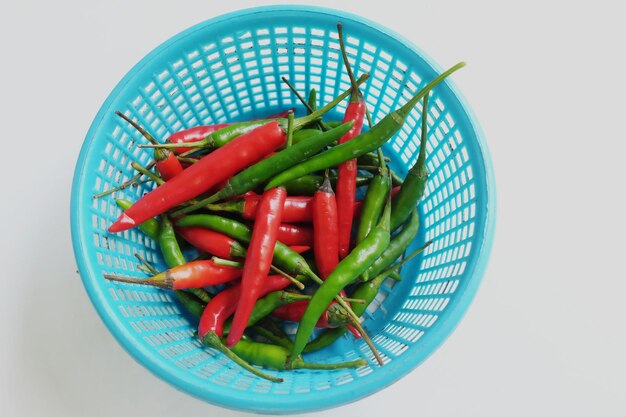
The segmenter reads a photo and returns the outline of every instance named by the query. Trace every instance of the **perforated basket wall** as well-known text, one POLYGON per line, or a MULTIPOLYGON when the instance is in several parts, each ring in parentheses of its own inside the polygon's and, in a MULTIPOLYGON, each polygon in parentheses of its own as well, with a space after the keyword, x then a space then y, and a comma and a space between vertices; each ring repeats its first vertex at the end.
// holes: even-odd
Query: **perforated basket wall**
MULTIPOLYGON (((451 83, 439 86, 433 93, 429 110, 428 167, 432 177, 420 206, 422 228, 411 250, 431 238, 434 242, 424 254, 402 268, 403 281, 393 286, 388 282, 368 311, 365 325, 385 359, 385 367, 375 365, 365 344, 347 336, 332 347, 308 356, 312 361, 331 362, 367 358, 372 365, 357 370, 285 372, 283 384, 274 384, 251 376, 214 351, 203 348, 193 336, 194 326, 170 294, 157 289, 106 282, 103 273, 143 276, 135 267, 135 251, 163 267, 154 242, 135 229, 112 236, 105 229, 120 213, 114 198, 138 199, 147 189, 139 186, 95 201, 92 196, 133 176, 131 161, 146 165, 152 154, 134 145, 144 140, 113 114, 117 108, 134 118, 162 140, 175 131, 191 126, 258 117, 299 105, 279 78, 286 74, 300 91, 318 88, 320 102, 327 102, 349 86, 339 53, 336 24, 340 19, 344 23, 349 55, 357 73, 370 72, 372 78, 363 89, 374 121, 407 101, 410 96, 442 70, 413 45, 387 29, 353 15, 325 9, 289 6, 254 9, 218 17, 193 27, 165 42, 141 61, 122 80, 103 105, 87 135, 76 167, 71 208, 74 249, 83 282, 97 311, 122 346, 139 362, 174 386, 204 400, 227 407, 267 413, 281 413, 311 411, 354 401, 389 385, 413 369, 431 353, 456 326, 473 297, 483 273, 491 245, 494 216, 493 180, 488 156, 478 127, 467 106, 451 83)), ((401 132, 386 145, 385 150, 396 170, 403 176, 415 161, 419 146, 421 107, 411 115, 401 132)), ((336 108, 336 118, 340 118, 346 103, 336 108)))

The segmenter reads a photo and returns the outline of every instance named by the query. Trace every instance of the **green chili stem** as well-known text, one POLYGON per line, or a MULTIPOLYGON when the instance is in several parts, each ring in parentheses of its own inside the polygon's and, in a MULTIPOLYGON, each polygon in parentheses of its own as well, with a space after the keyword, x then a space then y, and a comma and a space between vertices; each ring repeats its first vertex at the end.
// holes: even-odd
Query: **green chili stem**
MULTIPOLYGON (((93 198, 95 199, 103 197, 118 191, 124 190, 133 184, 141 178, 142 174, 140 173, 131 178, 125 182, 116 187, 94 195, 93 198)), ((151 161, 145 168, 145 169, 149 170, 155 165, 155 161, 151 161)))
MULTIPOLYGON (((304 98, 290 82, 285 76, 282 76, 281 79, 288 87, 305 107, 307 110, 309 115, 313 113, 315 110, 304 98)), ((317 122, 320 129, 323 131, 329 130, 329 127, 321 120, 317 122)))
POLYGON ((287 135, 287 139, 286 148, 287 148, 291 147, 293 140, 293 128, 294 116, 293 111, 290 110, 288 113, 288 122, 287 135))
POLYGON ((283 338, 274 334, 271 330, 267 329, 260 325, 257 324, 252 327, 252 329, 257 335, 261 336, 271 342, 286 349, 291 349, 292 344, 283 338))
POLYGON ((138 253, 135 253, 135 257, 147 268, 152 275, 156 275, 160 272, 146 260, 138 253))
POLYGON ((222 266, 226 266, 238 268, 243 268, 243 263, 241 262, 229 260, 214 256, 210 259, 217 265, 222 266))
POLYGON ((142 264, 137 264, 137 269, 149 275, 152 275, 152 273, 151 269, 142 264))
POLYGON ((382 173, 386 169, 386 165, 384 156, 382 150, 382 148, 378 148, 377 150, 379 162, 379 166, 382 173))
POLYGON ((348 59, 343 36, 343 27, 340 21, 337 25, 338 35, 341 53, 344 63, 346 69, 350 80, 351 86, 351 101, 363 101, 362 94, 355 79, 355 77, 348 59))
POLYGON ((142 127, 127 116, 119 111, 117 109, 114 113, 133 126, 135 129, 141 133, 143 137, 147 139, 150 143, 154 144, 158 144, 159 142, 148 132, 142 127))
POLYGON ((240 366, 255 375, 273 382, 283 382, 282 378, 274 377, 263 372, 254 367, 234 353, 224 345, 219 337, 213 332, 208 332, 202 339, 203 343, 216 349, 240 366))
MULTIPOLYGON (((147 179, 144 180, 135 182, 130 186, 135 187, 139 187, 141 185, 146 184, 151 182, 153 180, 147 179)), ((143 174, 139 174, 140 177, 143 174)))
POLYGON ((147 170, 136 162, 133 162, 131 165, 135 170, 149 178, 156 183, 158 184, 156 185, 161 185, 165 183, 165 181, 151 172, 147 170))

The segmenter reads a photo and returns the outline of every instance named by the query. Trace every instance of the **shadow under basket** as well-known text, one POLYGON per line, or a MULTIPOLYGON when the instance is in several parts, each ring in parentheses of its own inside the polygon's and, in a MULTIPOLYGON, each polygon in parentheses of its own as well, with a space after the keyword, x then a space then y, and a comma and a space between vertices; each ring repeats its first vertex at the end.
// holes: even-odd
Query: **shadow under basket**
MULTIPOLYGON (((368 72, 372 75, 362 89, 374 121, 406 102, 410 96, 441 72, 441 68, 410 42, 386 28, 359 17, 334 10, 309 7, 279 6, 244 10, 215 18, 190 28, 168 40, 141 60, 117 85, 99 111, 87 135, 76 166, 72 192, 71 219, 74 249, 83 284, 101 318, 121 345, 141 364, 176 388, 211 403, 230 408, 261 413, 283 414, 320 410, 356 401, 397 381, 425 360, 456 327, 472 300, 484 273, 493 240, 495 212, 495 189, 491 163, 480 128, 463 98, 450 80, 436 87, 430 97, 427 167, 431 177, 420 205, 421 229, 409 252, 431 239, 434 244, 401 269, 402 282, 387 281, 365 315, 364 325, 386 362, 382 368, 376 364, 366 344, 348 334, 331 347, 305 356, 306 360, 327 363, 367 358, 369 366, 338 371, 302 370, 282 372, 284 383, 273 383, 254 377, 212 349, 204 348, 194 336, 196 323, 181 308, 173 295, 160 289, 105 281, 103 273, 144 277, 136 267, 135 252, 164 269, 156 244, 136 229, 110 235, 106 229, 120 214, 115 198, 136 200, 152 186, 132 187, 96 200, 93 195, 113 187, 134 175, 131 162, 147 165, 153 152, 135 147, 145 139, 113 113, 116 109, 126 113, 163 140, 172 133, 193 126, 267 116, 292 107, 303 108, 279 78, 286 75, 302 93, 317 88, 319 102, 325 103, 350 86, 340 55, 336 24, 343 23, 349 57, 357 74, 368 72)), ((383 147, 392 167, 403 177, 415 161, 420 147, 421 102, 398 134, 383 147)), ((334 110, 333 117, 340 119, 348 100, 334 110)))

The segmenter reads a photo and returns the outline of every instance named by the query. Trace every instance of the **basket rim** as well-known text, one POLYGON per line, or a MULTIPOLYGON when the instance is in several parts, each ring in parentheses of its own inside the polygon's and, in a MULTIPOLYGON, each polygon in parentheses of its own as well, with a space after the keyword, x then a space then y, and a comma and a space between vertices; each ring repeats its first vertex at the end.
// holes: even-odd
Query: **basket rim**
POLYGON ((86 251, 81 237, 83 233, 81 202, 90 197, 83 192, 84 172, 88 153, 95 140, 95 135, 113 103, 131 80, 149 63, 167 50, 195 32, 215 24, 256 14, 279 12, 301 12, 334 16, 343 21, 351 21, 366 26, 397 42, 422 59, 434 70, 441 71, 441 67, 411 41, 385 26, 349 12, 324 7, 301 5, 274 5, 242 9, 215 17, 196 24, 171 37, 152 50, 128 71, 107 97, 90 126, 78 156, 72 184, 70 214, 72 244, 79 272, 86 291, 101 319, 120 345, 137 361, 162 380, 195 397, 225 408, 266 413, 287 413, 310 412, 326 409, 353 402, 372 394, 396 382, 413 370, 431 355, 451 334, 460 322, 474 298, 485 273, 493 244, 496 218, 496 203, 495 180, 492 162, 481 127, 466 100, 452 80, 447 80, 446 84, 457 99, 474 131, 484 167, 486 208, 484 226, 482 231, 481 246, 473 264, 467 264, 467 283, 454 298, 420 342, 419 354, 405 354, 385 366, 384 372, 377 372, 373 378, 365 378, 358 384, 347 384, 328 390, 307 392, 303 395, 281 396, 280 401, 273 401, 274 395, 247 395, 246 391, 230 390, 228 397, 220 393, 220 385, 214 390, 208 390, 209 384, 193 383, 181 376, 183 370, 172 371, 159 356, 146 350, 141 344, 135 342, 136 336, 121 326, 113 310, 99 289, 93 268, 85 255, 86 251))

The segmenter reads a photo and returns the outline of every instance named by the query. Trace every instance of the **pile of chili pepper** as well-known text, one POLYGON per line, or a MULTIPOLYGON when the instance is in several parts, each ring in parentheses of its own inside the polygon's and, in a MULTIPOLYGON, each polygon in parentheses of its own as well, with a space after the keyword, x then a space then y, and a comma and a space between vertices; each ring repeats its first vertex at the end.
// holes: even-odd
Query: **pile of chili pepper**
POLYGON ((357 79, 350 66, 339 23, 338 34, 342 56, 351 87, 329 103, 318 108, 316 91, 312 89, 306 99, 284 78, 306 109, 306 116, 294 118, 294 109, 262 119, 194 127, 175 133, 161 143, 128 114, 116 112, 132 129, 136 129, 148 143, 137 146, 153 150, 153 161, 147 167, 132 163, 138 174, 125 183, 94 197, 101 197, 149 182, 156 186, 137 201, 115 200, 123 211, 108 229, 112 234, 136 227, 157 243, 167 269, 160 271, 137 254, 138 268, 148 274, 147 278, 105 275, 108 280, 138 285, 149 285, 172 291, 182 306, 198 321, 198 336, 206 346, 217 349, 241 367, 258 376, 277 382, 283 379, 266 373, 258 367, 280 370, 303 368, 328 370, 368 365, 366 359, 334 364, 306 363, 302 354, 325 348, 349 332, 367 342, 380 366, 384 363, 361 323, 361 318, 387 278, 400 279, 400 267, 427 247, 429 242, 405 257, 406 248, 415 240, 420 224, 417 206, 425 191, 428 178, 427 162, 428 100, 430 91, 465 64, 459 63, 433 79, 399 108, 372 125, 360 86, 369 79, 366 73, 357 79), (418 158, 404 179, 391 170, 382 147, 401 129, 407 117, 421 100, 421 138, 418 158), (326 114, 345 98, 350 99, 341 122, 323 119, 326 114), (286 334, 285 322, 298 323, 295 335, 286 334), (363 131, 365 120, 370 128, 363 131))

